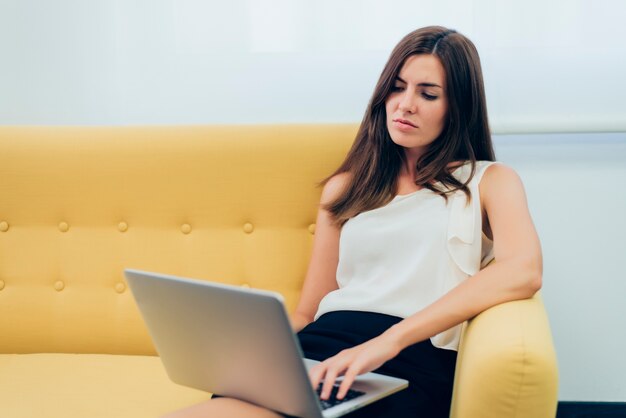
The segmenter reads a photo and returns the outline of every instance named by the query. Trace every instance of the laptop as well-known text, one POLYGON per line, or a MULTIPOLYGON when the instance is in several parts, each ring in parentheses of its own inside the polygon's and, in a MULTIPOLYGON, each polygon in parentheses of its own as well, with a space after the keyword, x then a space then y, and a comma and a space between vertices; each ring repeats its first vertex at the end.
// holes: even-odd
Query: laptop
POLYGON ((307 369, 317 362, 304 358, 298 340, 291 327, 281 294, 277 293, 136 270, 126 269, 125 275, 167 374, 173 382, 209 392, 246 401, 288 415, 306 418, 338 417, 408 387, 408 381, 374 373, 368 373, 357 377, 349 395, 341 401, 333 397, 327 401, 321 401, 309 380, 307 369))

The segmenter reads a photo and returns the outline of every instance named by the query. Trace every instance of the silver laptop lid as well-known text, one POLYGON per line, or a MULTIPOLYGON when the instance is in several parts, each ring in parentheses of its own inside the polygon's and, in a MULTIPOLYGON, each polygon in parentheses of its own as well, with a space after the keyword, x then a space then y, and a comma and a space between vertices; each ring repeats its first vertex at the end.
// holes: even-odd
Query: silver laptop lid
POLYGON ((317 397, 311 387, 296 337, 292 333, 281 295, 273 292, 247 289, 205 281, 185 279, 173 276, 127 269, 125 275, 165 368, 171 380, 177 383, 214 393, 243 400, 291 415, 305 417, 322 417, 317 397))

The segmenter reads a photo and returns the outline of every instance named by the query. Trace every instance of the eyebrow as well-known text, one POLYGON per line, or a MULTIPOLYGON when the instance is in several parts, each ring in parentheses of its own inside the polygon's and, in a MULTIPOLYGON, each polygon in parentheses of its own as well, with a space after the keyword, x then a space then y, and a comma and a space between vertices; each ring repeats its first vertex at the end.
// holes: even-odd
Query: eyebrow
MULTIPOLYGON (((435 87, 442 88, 440 85, 433 83, 418 83, 417 86, 430 87, 435 87)), ((404 80, 399 76, 397 76, 396 79, 406 84, 406 81, 404 80)))

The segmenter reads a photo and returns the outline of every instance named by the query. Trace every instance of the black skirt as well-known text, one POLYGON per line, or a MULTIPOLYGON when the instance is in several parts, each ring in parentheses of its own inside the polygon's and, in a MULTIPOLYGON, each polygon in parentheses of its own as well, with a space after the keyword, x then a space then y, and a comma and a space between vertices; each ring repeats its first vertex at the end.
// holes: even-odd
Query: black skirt
MULTIPOLYGON (((397 356, 383 365, 375 372, 408 380, 409 384, 408 388, 349 414, 345 418, 386 417, 401 418, 406 417, 447 418, 449 414, 457 352, 452 350, 439 349, 433 346, 429 339, 408 347, 397 356)), ((346 349, 363 343, 379 335, 402 319, 397 317, 376 313, 352 311, 339 311, 325 314, 299 332, 298 337, 306 358, 322 361, 346 349)))

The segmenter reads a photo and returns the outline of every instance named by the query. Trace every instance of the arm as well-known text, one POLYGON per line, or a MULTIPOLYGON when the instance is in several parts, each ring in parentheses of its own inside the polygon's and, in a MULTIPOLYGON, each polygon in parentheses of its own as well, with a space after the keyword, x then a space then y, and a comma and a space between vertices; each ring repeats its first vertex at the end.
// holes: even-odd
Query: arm
POLYGON ((494 305, 509 301, 530 298, 540 289, 542 277, 542 258, 539 240, 530 216, 522 183, 518 175, 511 169, 503 165, 495 164, 487 169, 480 185, 482 201, 493 233, 495 262, 463 282, 440 299, 422 311, 397 324, 389 333, 402 348, 426 339, 473 317, 494 305))
POLYGON ((329 394, 332 384, 340 374, 346 374, 338 395, 342 397, 348 389, 357 375, 374 370, 396 355, 406 347, 431 337, 460 323, 495 305, 508 301, 529 298, 541 287, 542 261, 540 244, 528 210, 524 189, 520 178, 511 168, 495 163, 487 169, 480 184, 482 204, 493 233, 496 262, 491 264, 453 289, 431 305, 398 323, 380 336, 352 349, 344 351, 322 363, 311 371, 312 384, 318 384, 325 376, 325 383, 322 395, 329 394))
MULTIPOLYGON (((340 227, 334 224, 328 211, 320 207, 317 217, 315 234, 311 258, 298 305, 295 311, 291 316, 291 321, 294 332, 298 332, 312 321, 322 298, 331 291, 337 289, 336 274, 338 262, 340 227)), ((321 206, 335 199, 343 189, 348 175, 340 174, 330 179, 324 187, 321 198, 321 206)))

